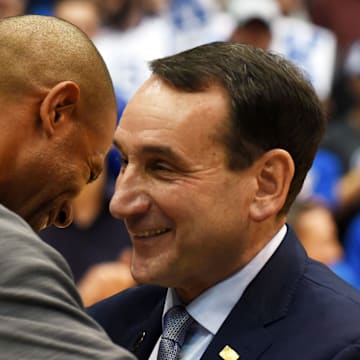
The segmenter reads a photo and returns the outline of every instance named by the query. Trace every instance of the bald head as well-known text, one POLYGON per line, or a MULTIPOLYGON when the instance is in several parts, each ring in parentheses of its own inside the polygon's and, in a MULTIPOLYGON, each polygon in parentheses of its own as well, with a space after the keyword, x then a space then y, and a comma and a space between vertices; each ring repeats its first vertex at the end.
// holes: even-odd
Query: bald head
POLYGON ((91 41, 85 34, 76 27, 62 20, 52 17, 30 15, 0 19, 0 46, 1 50, 0 63, 0 96, 11 96, 19 98, 25 95, 44 94, 55 85, 63 81, 73 80, 80 88, 82 101, 87 102, 83 105, 96 109, 96 106, 115 106, 115 100, 112 83, 106 67, 101 57, 91 41))
POLYGON ((53 223, 62 226, 68 225, 72 219, 71 202, 84 186, 100 175, 106 154, 111 145, 117 117, 116 103, 111 79, 103 60, 91 41, 81 30, 67 22, 54 17, 36 16, 21 16, 0 19, 0 105, 1 111, 0 122, 0 203, 22 216, 34 229, 38 230, 53 223))

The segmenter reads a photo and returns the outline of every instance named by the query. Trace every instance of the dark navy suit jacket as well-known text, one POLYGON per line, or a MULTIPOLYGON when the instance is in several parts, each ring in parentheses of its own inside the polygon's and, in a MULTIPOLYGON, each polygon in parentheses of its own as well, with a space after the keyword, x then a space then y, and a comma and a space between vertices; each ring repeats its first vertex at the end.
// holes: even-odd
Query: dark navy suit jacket
MULTIPOLYGON (((360 293, 341 280, 326 267, 308 258, 304 250, 293 231, 289 228, 284 240, 272 257, 250 284, 223 324, 205 352, 201 359, 208 360, 221 359, 218 354, 227 344, 240 355, 240 360, 253 360, 257 359, 272 360, 360 360, 360 293)), ((148 359, 161 333, 161 317, 167 289, 154 286, 140 286, 116 295, 89 308, 89 313, 103 326, 115 343, 119 344, 129 349, 137 355, 139 359, 148 359)))

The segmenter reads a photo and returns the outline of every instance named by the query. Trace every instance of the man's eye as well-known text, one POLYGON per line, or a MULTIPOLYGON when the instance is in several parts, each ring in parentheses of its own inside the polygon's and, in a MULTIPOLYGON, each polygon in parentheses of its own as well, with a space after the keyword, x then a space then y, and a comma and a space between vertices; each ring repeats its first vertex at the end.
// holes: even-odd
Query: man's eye
POLYGON ((171 172, 172 170, 170 166, 162 162, 156 162, 158 161, 151 163, 149 167, 152 171, 162 171, 171 172))

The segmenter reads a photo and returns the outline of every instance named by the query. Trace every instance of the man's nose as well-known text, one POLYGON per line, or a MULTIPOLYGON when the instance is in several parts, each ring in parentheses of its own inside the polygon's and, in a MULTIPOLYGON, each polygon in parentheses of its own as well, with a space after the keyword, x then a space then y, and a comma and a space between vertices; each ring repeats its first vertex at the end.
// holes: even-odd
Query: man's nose
POLYGON ((73 211, 71 203, 67 200, 61 207, 54 222, 54 225, 59 228, 63 228, 68 226, 72 223, 73 219, 73 211))
POLYGON ((148 189, 140 174, 138 174, 129 167, 127 169, 119 174, 116 184, 115 190, 110 203, 110 213, 116 218, 125 219, 131 216, 143 214, 147 212, 151 204, 150 197, 148 193, 148 189))

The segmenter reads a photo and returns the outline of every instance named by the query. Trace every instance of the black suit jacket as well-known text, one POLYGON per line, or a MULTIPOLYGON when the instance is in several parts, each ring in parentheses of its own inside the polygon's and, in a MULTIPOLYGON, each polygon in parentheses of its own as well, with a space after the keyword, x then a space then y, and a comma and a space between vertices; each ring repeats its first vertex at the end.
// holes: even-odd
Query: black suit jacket
MULTIPOLYGON (((292 229, 289 227, 285 239, 271 258, 250 284, 225 321, 201 358, 203 360, 221 359, 218 354, 227 344, 240 355, 240 360, 264 359, 269 360, 332 360, 360 360, 360 293, 340 279, 325 266, 308 258, 292 229)), ((114 342, 126 347, 136 354, 139 359, 147 359, 161 334, 161 317, 167 289, 154 286, 140 286, 116 295, 93 306, 89 312, 106 330, 114 342)))

